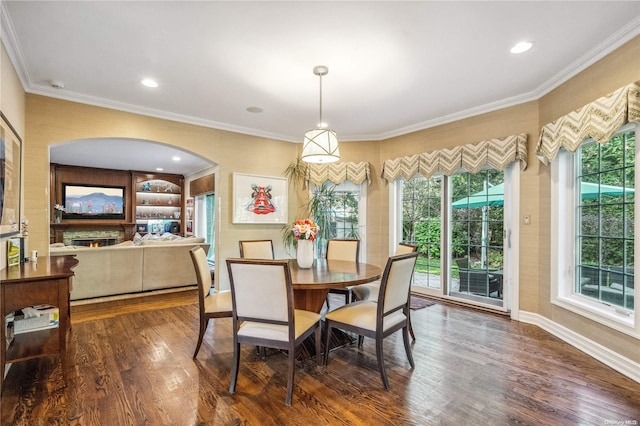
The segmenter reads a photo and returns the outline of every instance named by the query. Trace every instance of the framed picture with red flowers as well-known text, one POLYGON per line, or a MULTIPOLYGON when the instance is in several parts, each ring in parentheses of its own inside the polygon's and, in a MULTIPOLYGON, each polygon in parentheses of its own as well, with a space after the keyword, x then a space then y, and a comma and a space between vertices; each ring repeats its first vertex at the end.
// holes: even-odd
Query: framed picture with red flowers
POLYGON ((288 224, 288 186, 286 178, 255 175, 239 173, 233 173, 233 224, 288 224))

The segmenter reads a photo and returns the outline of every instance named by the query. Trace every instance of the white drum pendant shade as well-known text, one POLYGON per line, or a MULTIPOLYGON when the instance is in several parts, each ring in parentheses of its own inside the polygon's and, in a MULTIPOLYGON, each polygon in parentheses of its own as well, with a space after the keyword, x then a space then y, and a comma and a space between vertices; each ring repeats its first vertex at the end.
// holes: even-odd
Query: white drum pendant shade
POLYGON ((304 137, 303 148, 301 159, 306 162, 313 163, 330 163, 339 161, 340 157, 337 137, 335 132, 329 129, 313 129, 306 132, 304 137))

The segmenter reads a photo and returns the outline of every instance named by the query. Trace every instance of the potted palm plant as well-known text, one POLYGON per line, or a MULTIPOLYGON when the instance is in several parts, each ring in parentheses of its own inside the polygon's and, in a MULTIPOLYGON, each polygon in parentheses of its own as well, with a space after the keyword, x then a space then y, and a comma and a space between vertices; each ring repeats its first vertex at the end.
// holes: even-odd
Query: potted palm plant
MULTIPOLYGON (((316 247, 316 256, 320 258, 324 257, 324 253, 327 241, 334 237, 333 233, 333 225, 336 219, 336 212, 333 205, 335 201, 334 193, 337 186, 328 181, 309 190, 309 201, 302 206, 306 212, 306 217, 317 225, 317 234, 315 239, 316 247)), ((304 188, 308 165, 299 158, 290 164, 285 171, 285 175, 296 189, 304 188)), ((286 225, 282 231, 282 239, 285 247, 297 248, 297 241, 290 225, 286 225)))

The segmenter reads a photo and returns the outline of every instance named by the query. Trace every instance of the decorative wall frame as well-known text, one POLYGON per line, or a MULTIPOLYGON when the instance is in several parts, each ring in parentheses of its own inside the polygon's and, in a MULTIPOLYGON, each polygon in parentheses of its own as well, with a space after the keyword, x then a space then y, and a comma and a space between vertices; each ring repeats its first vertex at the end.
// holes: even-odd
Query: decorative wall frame
POLYGON ((21 182, 21 157, 22 141, 13 127, 3 113, 0 110, 0 237, 15 235, 20 232, 19 225, 21 218, 21 197, 22 193, 21 182))
POLYGON ((239 173, 233 173, 233 224, 286 224, 288 220, 288 183, 286 178, 264 176, 239 173))

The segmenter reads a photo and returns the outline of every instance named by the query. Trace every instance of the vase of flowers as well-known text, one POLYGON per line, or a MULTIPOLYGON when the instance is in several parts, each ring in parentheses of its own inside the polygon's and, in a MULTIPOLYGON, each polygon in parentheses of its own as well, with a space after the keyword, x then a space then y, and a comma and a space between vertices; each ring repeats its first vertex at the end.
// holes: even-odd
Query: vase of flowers
POLYGON ((296 257, 299 268, 309 268, 313 265, 314 253, 314 244, 318 231, 318 226, 312 221, 308 219, 296 220, 292 228, 293 234, 297 242, 297 250, 296 257))
POLYGON ((63 206, 59 204, 55 204, 54 207, 54 223, 58 224, 61 223, 62 218, 62 214, 65 210, 64 206, 63 206))

